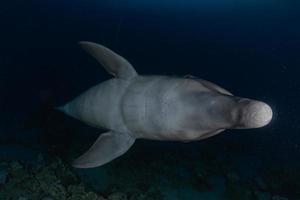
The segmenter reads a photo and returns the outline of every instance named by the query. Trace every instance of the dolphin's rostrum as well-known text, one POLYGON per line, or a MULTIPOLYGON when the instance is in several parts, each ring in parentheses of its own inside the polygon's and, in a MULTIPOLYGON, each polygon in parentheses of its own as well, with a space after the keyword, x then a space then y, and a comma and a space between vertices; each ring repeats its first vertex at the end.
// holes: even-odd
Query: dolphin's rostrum
POLYGON ((139 75, 128 61, 107 48, 101 45, 89 42, 80 42, 80 45, 98 61, 114 78, 110 79, 91 88, 73 100, 60 108, 61 111, 90 125, 95 127, 108 129, 109 131, 100 135, 96 141, 88 151, 73 162, 73 167, 84 168, 97 167, 109 162, 126 152, 133 144, 135 140, 141 138, 154 140, 193 141, 204 139, 217 134, 227 129, 258 128, 266 125, 272 120, 272 109, 265 103, 258 101, 234 96, 226 90, 211 82, 201 79, 184 77, 184 78, 164 76, 143 76, 139 75))

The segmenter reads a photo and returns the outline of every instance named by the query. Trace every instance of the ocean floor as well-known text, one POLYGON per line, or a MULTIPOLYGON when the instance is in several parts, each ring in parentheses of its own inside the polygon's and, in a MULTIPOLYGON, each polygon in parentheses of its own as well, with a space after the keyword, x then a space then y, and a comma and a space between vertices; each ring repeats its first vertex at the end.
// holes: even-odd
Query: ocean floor
POLYGON ((263 167, 260 162, 253 159, 247 159, 243 156, 239 158, 238 155, 224 156, 218 156, 213 152, 199 153, 192 155, 181 152, 181 148, 168 148, 164 150, 150 151, 143 142, 123 156, 108 164, 101 167, 90 169, 74 169, 63 159, 33 150, 19 146, 1 146, 0 181, 0 199, 7 200, 13 199, 20 200, 52 200, 68 199, 134 200, 214 200, 218 199, 247 200, 273 200, 300 199, 300 175, 298 171, 292 171, 279 166, 263 167))

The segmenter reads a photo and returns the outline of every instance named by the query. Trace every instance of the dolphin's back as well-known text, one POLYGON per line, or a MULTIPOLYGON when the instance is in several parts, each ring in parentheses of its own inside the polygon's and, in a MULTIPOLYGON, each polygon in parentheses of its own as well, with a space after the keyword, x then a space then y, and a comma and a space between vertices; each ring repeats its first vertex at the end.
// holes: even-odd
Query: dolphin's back
POLYGON ((138 138, 153 139, 157 139, 161 140, 169 138, 168 133, 174 132, 175 127, 178 114, 176 98, 178 94, 176 88, 179 87, 182 79, 173 77, 161 76, 138 76, 130 85, 123 96, 121 108, 124 121, 129 130, 138 138))

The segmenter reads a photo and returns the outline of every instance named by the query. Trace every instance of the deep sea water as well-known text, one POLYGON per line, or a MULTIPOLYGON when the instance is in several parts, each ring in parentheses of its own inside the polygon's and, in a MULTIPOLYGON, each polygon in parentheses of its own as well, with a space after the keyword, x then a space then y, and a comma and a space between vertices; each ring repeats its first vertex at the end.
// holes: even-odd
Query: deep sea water
POLYGON ((1 92, 0 107, 0 199, 18 199, 22 197, 30 199, 41 199, 45 197, 56 199, 98 199, 153 199, 300 199, 300 154, 299 117, 300 83, 299 79, 300 69, 300 2, 291 0, 282 1, 276 0, 259 1, 255 0, 224 0, 128 1, 124 0, 58 1, 20 1, 14 0, 1 3, 0 11, 0 88, 1 92), (148 141, 144 140, 138 141, 125 155, 102 167, 91 169, 73 169, 69 164, 71 160, 84 152, 96 139, 102 131, 89 127, 54 110, 55 106, 62 105, 90 87, 111 77, 96 61, 79 48, 77 42, 81 40, 93 41, 105 45, 129 60, 139 74, 150 75, 155 74, 183 76, 189 74, 214 82, 239 96, 262 100, 270 104, 274 112, 273 121, 266 127, 250 130, 228 130, 221 134, 203 141, 189 143, 148 141), (24 182, 36 186, 30 187, 24 186, 24 182))

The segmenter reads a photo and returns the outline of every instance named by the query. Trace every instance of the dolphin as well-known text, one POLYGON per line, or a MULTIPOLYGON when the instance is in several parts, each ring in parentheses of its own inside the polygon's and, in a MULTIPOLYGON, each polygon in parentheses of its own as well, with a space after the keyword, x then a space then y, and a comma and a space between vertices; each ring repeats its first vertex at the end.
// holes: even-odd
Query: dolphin
POLYGON ((90 54, 114 77, 91 88, 63 106, 58 108, 64 113, 94 127, 109 130, 101 134, 89 150, 73 162, 72 166, 78 168, 90 168, 104 165, 125 153, 134 143, 136 139, 143 139, 167 141, 180 141, 185 142, 201 140, 216 135, 227 129, 239 129, 258 128, 266 125, 271 121, 273 113, 269 105, 260 101, 235 96, 225 89, 209 81, 193 77, 177 77, 156 75, 146 76, 139 75, 130 63, 125 59, 111 50, 99 44, 83 41, 79 43, 82 48, 90 54))

